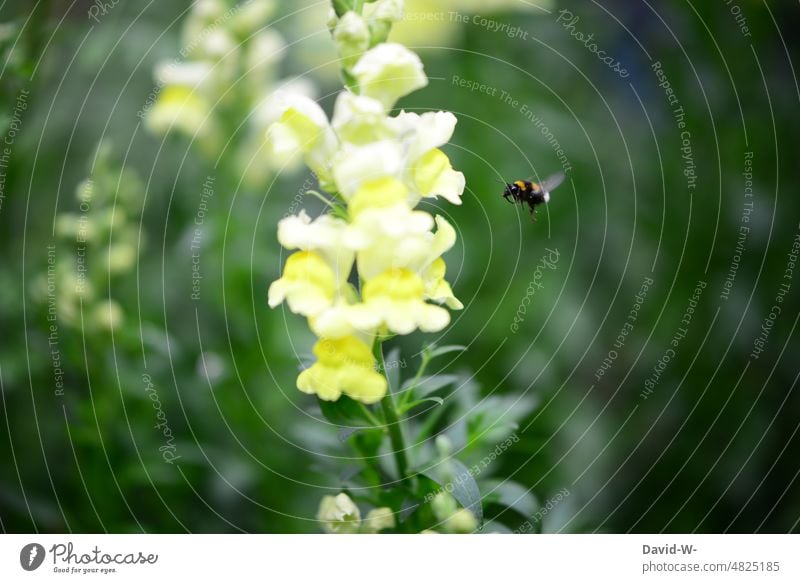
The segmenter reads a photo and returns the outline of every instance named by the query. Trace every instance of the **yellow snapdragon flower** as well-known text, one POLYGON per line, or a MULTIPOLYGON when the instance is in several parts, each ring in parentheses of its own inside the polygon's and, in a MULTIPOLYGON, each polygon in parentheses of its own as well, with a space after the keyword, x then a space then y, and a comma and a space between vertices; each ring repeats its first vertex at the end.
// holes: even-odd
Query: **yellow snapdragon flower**
POLYGON ((367 281, 363 286, 362 293, 366 309, 377 315, 390 331, 399 334, 409 334, 418 328, 426 332, 435 332, 444 328, 450 321, 449 312, 441 307, 429 304, 425 300, 425 283, 419 275, 407 269, 392 268, 367 281))
POLYGON ((268 300, 270 307, 274 307, 286 300, 291 311, 306 316, 315 316, 333 304, 336 295, 337 287, 335 273, 328 263, 318 254, 312 251, 300 251, 288 256, 282 277, 271 284, 268 293, 268 300))
POLYGON ((321 400, 334 401, 344 394, 353 399, 368 404, 376 403, 387 393, 387 382, 384 376, 376 370, 376 363, 370 347, 355 336, 338 339, 327 339, 318 341, 313 350, 318 362, 299 374, 297 381, 298 390, 311 394, 316 394, 321 400))

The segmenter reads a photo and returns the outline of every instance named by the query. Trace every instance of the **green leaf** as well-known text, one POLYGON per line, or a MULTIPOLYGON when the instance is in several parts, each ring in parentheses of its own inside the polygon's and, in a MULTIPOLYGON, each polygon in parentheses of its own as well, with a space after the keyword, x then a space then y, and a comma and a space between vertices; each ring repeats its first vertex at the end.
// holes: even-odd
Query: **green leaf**
MULTIPOLYGON (((487 445, 494 446, 514 434, 522 420, 534 410, 537 404, 537 400, 529 396, 520 397, 515 395, 493 395, 482 400, 475 405, 459 402, 457 416, 459 420, 452 429, 455 434, 459 434, 467 438, 466 445, 469 451, 480 451, 481 447, 487 445)), ((460 443, 454 438, 455 443, 460 443)))
POLYGON ((351 442, 355 445, 356 449, 363 455, 368 456, 376 456, 383 442, 385 434, 384 428, 361 428, 352 434, 351 442))
POLYGON ((354 428, 358 429, 363 428, 364 421, 369 421, 365 414, 361 405, 355 401, 345 396, 341 396, 337 401, 327 401, 317 398, 318 404, 324 417, 333 424, 346 428, 354 428))
POLYGON ((398 522, 405 522, 409 516, 417 510, 420 506, 420 502, 411 498, 406 497, 401 504, 400 509, 398 516, 398 522))
POLYGON ((468 347, 461 345, 448 345, 437 347, 432 345, 428 347, 429 349, 428 355, 430 359, 431 359, 453 352, 461 352, 465 351, 468 347))
POLYGON ((368 427, 345 427, 347 428, 340 429, 338 433, 338 437, 341 442, 345 441, 354 434, 365 429, 368 429, 368 427))
POLYGON ((514 481, 493 479, 481 481, 481 490, 487 493, 484 500, 487 504, 492 503, 501 505, 513 510, 527 518, 531 517, 537 510, 539 505, 535 496, 526 488, 522 485, 514 481))
MULTIPOLYGON (((432 375, 419 378, 416 383, 415 389, 421 396, 425 396, 449 385, 456 383, 461 377, 458 375, 432 375)), ((410 389, 414 379, 411 379, 403 384, 402 391, 410 389)))
POLYGON ((439 397, 429 397, 421 399, 403 405, 399 410, 399 414, 403 414, 412 409, 420 405, 428 402, 432 402, 440 406, 444 404, 444 400, 439 397))
POLYGON ((483 511, 480 493, 477 483, 468 468, 455 458, 450 458, 447 464, 439 464, 432 468, 419 472, 434 481, 447 491, 465 508, 472 512, 481 525, 483 521, 483 511), (454 470, 453 476, 443 476, 442 468, 448 465, 454 470))

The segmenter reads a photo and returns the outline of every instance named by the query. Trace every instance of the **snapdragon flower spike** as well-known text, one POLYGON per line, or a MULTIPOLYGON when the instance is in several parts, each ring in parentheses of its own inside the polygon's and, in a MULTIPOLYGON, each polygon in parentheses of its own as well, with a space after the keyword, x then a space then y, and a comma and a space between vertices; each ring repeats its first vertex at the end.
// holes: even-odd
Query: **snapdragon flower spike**
MULTIPOLYGON (((388 391, 384 377, 376 370, 371 348, 378 335, 441 331, 451 321, 448 309, 463 308, 446 279, 446 265, 442 255, 456 244, 456 231, 445 219, 416 208, 422 198, 440 196, 454 204, 460 204, 465 184, 463 174, 456 171, 440 148, 451 140, 457 120, 450 112, 388 114, 399 98, 428 83, 417 55, 400 45, 381 44, 365 52, 350 69, 358 93, 346 89, 337 97, 331 122, 316 103, 305 97, 281 95, 279 120, 267 129, 273 151, 300 150, 322 185, 347 209, 340 219, 325 215, 312 221, 304 212, 280 221, 278 234, 281 245, 296 252, 288 257, 282 277, 271 285, 269 292, 270 307, 286 301, 291 310, 307 317, 312 331, 320 338, 313 349, 318 361, 298 376, 297 388, 329 401, 344 395, 367 404, 379 401, 388 391), (358 288, 349 283, 354 267, 358 277, 358 288)), ((355 18, 339 19, 339 25, 357 28, 355 18)))

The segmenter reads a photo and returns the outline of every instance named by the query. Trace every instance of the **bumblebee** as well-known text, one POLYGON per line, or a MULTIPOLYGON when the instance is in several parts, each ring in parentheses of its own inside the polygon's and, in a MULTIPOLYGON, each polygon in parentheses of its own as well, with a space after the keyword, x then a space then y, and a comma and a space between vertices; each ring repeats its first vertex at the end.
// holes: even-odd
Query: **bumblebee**
POLYGON ((528 205, 530 212, 532 221, 533 221, 536 206, 542 204, 549 202, 550 196, 550 192, 562 183, 565 178, 563 171, 549 177, 540 183, 532 182, 528 180, 518 180, 511 183, 506 183, 504 191, 502 196, 509 202, 513 204, 518 203, 528 205))

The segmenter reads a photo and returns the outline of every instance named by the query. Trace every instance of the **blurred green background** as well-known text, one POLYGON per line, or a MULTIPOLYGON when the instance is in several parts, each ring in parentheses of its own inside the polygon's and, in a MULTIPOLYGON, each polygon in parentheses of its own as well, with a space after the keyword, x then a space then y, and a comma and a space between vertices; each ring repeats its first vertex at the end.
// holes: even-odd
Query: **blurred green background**
MULTIPOLYGON (((543 505, 564 489, 570 493, 549 512, 541 529, 552 532, 797 532, 800 512, 797 364, 800 275, 791 271, 790 251, 800 231, 797 171, 800 93, 794 67, 800 11, 795 3, 736 2, 481 2, 408 2, 406 19, 391 36, 420 52, 431 84, 399 103, 408 110, 451 110, 460 120, 448 153, 468 180, 463 206, 439 208, 457 227, 460 242, 448 257, 448 278, 466 307, 436 341, 470 346, 468 351, 437 362, 437 372, 473 374, 484 395, 533 395, 539 404, 518 426, 519 441, 497 461, 496 473, 530 486, 543 505), (564 168, 568 178, 532 225, 525 210, 502 201, 500 180, 545 176, 564 168), (557 251, 558 262, 529 287, 547 250, 557 251), (599 60, 598 49, 625 68, 625 76, 599 60), (527 293, 531 300, 521 317, 518 310, 527 293), (668 103, 667 80, 678 102, 668 103), (683 107, 681 129, 673 109, 683 107)), ((0 527, 7 532, 316 532, 315 507, 337 482, 319 470, 319 456, 348 455, 346 444, 313 445, 332 438, 315 418, 313 400, 293 387, 300 362, 314 343, 303 319, 266 305, 266 290, 283 263, 275 223, 298 208, 297 191, 311 186, 307 171, 259 158, 255 98, 234 75, 232 96, 215 109, 219 132, 204 142, 179 133, 159 134, 137 117, 153 91, 155 66, 179 58, 191 2, 38 2, 4 2, 0 8, 2 60, 3 182, 0 212, 0 375, 3 412, 0 433, 0 527), (77 299, 71 290, 83 214, 94 230, 86 252, 92 295, 77 299), (59 268, 55 292, 48 298, 48 250, 59 268), (59 307, 55 337, 48 316, 52 301, 59 307), (79 194, 92 190, 91 211, 83 212, 79 194), (203 279, 192 278, 195 252, 203 279)), ((271 79, 301 79, 329 112, 340 84, 323 3, 279 2, 262 29, 279 30, 287 47, 263 74, 271 79)), ((418 333, 394 342, 411 370, 425 335, 418 333)), ((256 76, 252 86, 266 93, 270 85, 256 76)))

